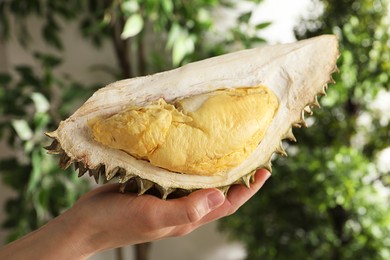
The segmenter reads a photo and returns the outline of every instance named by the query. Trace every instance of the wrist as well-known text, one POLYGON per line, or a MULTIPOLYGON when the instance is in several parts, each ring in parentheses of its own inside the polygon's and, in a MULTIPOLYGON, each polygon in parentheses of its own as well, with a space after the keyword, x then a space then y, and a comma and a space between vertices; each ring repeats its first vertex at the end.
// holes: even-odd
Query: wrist
POLYGON ((83 215, 82 212, 77 210, 77 206, 69 210, 55 219, 53 221, 56 226, 60 226, 62 233, 61 237, 63 248, 68 251, 68 257, 65 259, 86 259, 100 251, 104 249, 96 240, 96 236, 95 231, 90 225, 88 218, 83 215))
POLYGON ((62 260, 72 259, 77 260, 85 259, 92 255, 95 252, 91 246, 87 244, 88 236, 81 227, 82 225, 76 223, 77 219, 72 218, 72 216, 66 217, 61 215, 40 228, 13 242, 0 249, 0 259, 28 259, 32 258, 37 259, 53 259, 62 260))

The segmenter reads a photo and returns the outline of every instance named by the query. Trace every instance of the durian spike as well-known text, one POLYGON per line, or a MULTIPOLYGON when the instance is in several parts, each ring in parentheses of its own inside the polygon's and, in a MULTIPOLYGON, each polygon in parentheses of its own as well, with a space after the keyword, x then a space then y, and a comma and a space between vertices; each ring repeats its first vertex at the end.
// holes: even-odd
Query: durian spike
POLYGON ((327 88, 327 84, 325 84, 322 89, 318 94, 324 96, 328 95, 327 94, 326 92, 327 88))
POLYGON ((254 183, 256 178, 255 177, 256 171, 255 171, 251 173, 250 176, 250 183, 254 183))
POLYGON ((312 115, 313 114, 313 110, 312 112, 310 105, 309 105, 304 108, 304 112, 309 115, 312 115))
POLYGON ((308 126, 305 120, 305 110, 303 109, 301 113, 301 118, 299 122, 298 123, 302 126, 306 128, 308 127, 308 126))
POLYGON ((118 170, 120 175, 119 178, 118 182, 121 183, 126 183, 128 182, 135 177, 137 176, 133 174, 126 174, 125 172, 118 170))
POLYGON ((54 139, 52 143, 48 146, 44 147, 44 149, 48 150, 47 153, 50 154, 60 154, 64 153, 64 152, 61 147, 60 143, 55 139, 54 139))
POLYGON ((177 189, 173 188, 166 188, 159 185, 155 185, 155 186, 159 191, 162 199, 165 200, 167 199, 168 195, 175 191, 177 189))
POLYGON ((73 161, 69 156, 68 157, 65 153, 61 155, 59 165, 62 169, 67 169, 73 162, 73 161))
POLYGON ((121 172, 123 172, 123 169, 119 168, 121 167, 116 167, 114 168, 106 171, 106 180, 108 181, 112 179, 113 177, 119 173, 121 176, 121 172))
POLYGON ((231 186, 232 185, 226 185, 228 186, 218 187, 218 189, 222 191, 225 197, 226 197, 229 190, 231 186))
POLYGON ((251 172, 251 173, 242 177, 241 178, 241 183, 245 185, 248 188, 250 188, 250 182, 251 178, 254 174, 254 172, 251 172))
POLYGON ((291 125, 296 128, 301 128, 302 126, 300 122, 296 122, 291 125))
POLYGON ((143 194, 147 191, 154 186, 154 183, 148 180, 139 178, 140 177, 136 177, 135 179, 137 183, 138 187, 138 195, 142 195, 143 194))
POLYGON ((271 157, 268 161, 263 167, 269 171, 270 172, 272 172, 272 166, 271 157))
POLYGON ((335 84, 336 82, 331 75, 330 78, 328 82, 328 83, 335 84))
POLYGON ((297 141, 293 133, 292 128, 290 128, 287 133, 283 136, 283 139, 289 139, 291 141, 295 142, 297 141))
POLYGON ((278 147, 277 148, 276 153, 280 154, 281 155, 286 157, 287 155, 287 153, 284 148, 283 145, 282 141, 280 141, 280 143, 278 147))
POLYGON ((126 189, 127 183, 121 183, 120 186, 119 191, 122 193, 124 193, 126 189))
POLYGON ((318 98, 319 97, 315 96, 313 102, 310 104, 314 107, 321 108, 321 106, 319 102, 318 103, 318 98))
POLYGON ((58 138, 57 133, 58 132, 55 131, 51 132, 45 132, 45 135, 53 139, 57 139, 58 138))
POLYGON ((105 166, 103 165, 99 165, 98 167, 94 169, 90 169, 89 172, 90 176, 93 176, 95 180, 95 182, 98 184, 99 183, 100 175, 104 175, 105 171, 105 166))
POLYGON ((77 167, 79 171, 78 176, 80 177, 84 175, 88 170, 88 167, 85 166, 84 163, 80 162, 77 162, 78 166, 79 167, 77 167))

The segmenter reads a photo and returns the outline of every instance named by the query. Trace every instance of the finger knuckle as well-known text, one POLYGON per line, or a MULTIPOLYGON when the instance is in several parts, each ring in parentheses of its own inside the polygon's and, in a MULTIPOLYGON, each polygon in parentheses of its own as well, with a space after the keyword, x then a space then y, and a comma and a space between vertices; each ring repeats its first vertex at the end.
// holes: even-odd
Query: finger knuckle
POLYGON ((187 219, 189 223, 194 223, 198 221, 202 218, 202 215, 197 207, 193 205, 192 205, 188 207, 186 212, 187 214, 187 219))

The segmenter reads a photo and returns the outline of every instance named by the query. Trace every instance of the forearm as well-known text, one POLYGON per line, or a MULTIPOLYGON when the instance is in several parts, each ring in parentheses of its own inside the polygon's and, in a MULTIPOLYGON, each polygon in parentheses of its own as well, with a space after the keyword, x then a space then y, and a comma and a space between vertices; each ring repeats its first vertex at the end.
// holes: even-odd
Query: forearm
POLYGON ((20 260, 29 259, 56 259, 60 260, 64 259, 85 259, 93 254, 93 250, 88 243, 88 237, 79 223, 71 223, 75 220, 65 218, 61 216, 55 219, 54 219, 39 229, 12 243, 11 243, 0 249, 0 259, 7 259, 20 260))

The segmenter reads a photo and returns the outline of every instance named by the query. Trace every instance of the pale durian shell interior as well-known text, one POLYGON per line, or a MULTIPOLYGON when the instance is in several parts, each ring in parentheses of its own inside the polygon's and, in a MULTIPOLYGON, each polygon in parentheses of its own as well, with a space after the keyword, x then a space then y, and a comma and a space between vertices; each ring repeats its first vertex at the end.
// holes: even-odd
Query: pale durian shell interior
POLYGON ((60 165, 67 167, 74 162, 82 175, 88 169, 96 178, 103 174, 108 181, 117 174, 122 184, 135 177, 138 181, 139 188, 141 194, 154 185, 161 190, 163 198, 176 189, 191 191, 196 189, 216 187, 226 188, 235 183, 242 182, 247 185, 255 170, 263 167, 271 169, 270 159, 273 153, 285 154, 281 141, 286 138, 293 140, 292 126, 298 127, 305 124, 304 113, 311 113, 310 107, 318 106, 317 95, 324 94, 328 83, 333 81, 330 75, 337 70, 336 61, 339 55, 337 38, 332 35, 325 35, 294 43, 260 47, 224 55, 197 62, 191 63, 177 69, 148 76, 118 81, 99 90, 69 118, 61 122, 57 130, 48 134, 55 142, 47 149, 52 153, 62 154, 60 165), (181 98, 222 89, 265 85, 275 93, 279 100, 280 106, 264 138, 252 154, 239 166, 215 176, 200 176, 175 173, 152 165, 146 161, 136 159, 124 152, 106 147, 94 141, 87 123, 91 119, 117 113, 130 105, 139 106, 162 97, 168 102, 181 98))

